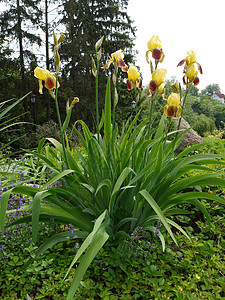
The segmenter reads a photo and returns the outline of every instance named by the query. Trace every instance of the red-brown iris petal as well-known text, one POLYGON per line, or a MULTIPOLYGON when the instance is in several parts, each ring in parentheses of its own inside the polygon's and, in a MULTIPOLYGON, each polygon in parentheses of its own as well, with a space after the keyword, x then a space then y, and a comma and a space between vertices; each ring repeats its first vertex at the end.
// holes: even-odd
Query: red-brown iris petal
POLYGON ((177 67, 180 66, 182 66, 184 64, 185 60, 184 58, 183 60, 182 60, 178 63, 177 67))
POLYGON ((195 86, 199 84, 200 81, 198 77, 196 76, 193 81, 193 83, 195 86))
POLYGON ((108 69, 110 66, 111 62, 107 62, 104 66, 101 67, 101 69, 108 69))
POLYGON ((154 92, 155 91, 157 87, 156 82, 155 80, 151 80, 149 84, 149 89, 154 92))
POLYGON ((127 89, 130 90, 132 89, 132 85, 130 80, 128 78, 126 83, 127 85, 127 89))
POLYGON ((141 89, 142 85, 142 79, 140 78, 138 85, 138 89, 141 89))
POLYGON ((55 82, 53 78, 51 77, 47 77, 45 80, 45 87, 50 90, 53 90, 51 89, 55 88, 55 82))
POLYGON ((174 105, 169 105, 167 109, 167 113, 168 117, 173 117, 175 114, 175 109, 174 105))
POLYGON ((118 63, 119 67, 125 67, 126 65, 122 58, 118 58, 118 63))
POLYGON ((187 85, 186 78, 186 76, 183 76, 183 84, 186 85, 187 85))
POLYGON ((162 55, 162 54, 161 50, 157 48, 153 48, 152 53, 152 57, 156 60, 160 60, 160 59, 162 55))
POLYGON ((128 70, 128 66, 126 64, 123 68, 122 66, 121 69, 123 72, 127 72, 128 70))
POLYGON ((199 70, 200 74, 203 74, 202 68, 200 64, 198 63, 197 62, 198 68, 198 72, 199 70))

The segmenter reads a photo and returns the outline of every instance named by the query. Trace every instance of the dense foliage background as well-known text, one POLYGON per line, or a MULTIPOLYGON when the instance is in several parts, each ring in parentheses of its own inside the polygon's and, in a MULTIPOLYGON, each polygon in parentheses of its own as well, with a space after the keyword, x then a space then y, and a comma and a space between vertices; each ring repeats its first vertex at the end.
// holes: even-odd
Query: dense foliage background
MULTIPOLYGON (((44 96, 39 95, 37 82, 33 77, 33 70, 37 65, 50 70, 54 70, 52 56, 53 42, 52 33, 53 27, 65 33, 67 38, 62 46, 61 53, 62 72, 60 77, 59 102, 61 114, 65 115, 67 99, 71 100, 76 96, 80 98, 80 102, 76 106, 73 112, 71 125, 77 119, 83 119, 92 131, 95 127, 95 111, 94 107, 95 83, 91 70, 91 57, 95 53, 94 44, 101 36, 105 36, 102 52, 102 65, 108 60, 111 53, 119 49, 124 51, 126 64, 135 64, 134 39, 136 30, 127 12, 128 0, 122 0, 118 1, 112 0, 97 1, 93 0, 86 1, 62 0, 57 1, 57 5, 51 0, 34 1, 24 0, 13 0, 9 2, 1 0, 0 3, 5 3, 5 10, 1 13, 0 29, 0 102, 13 98, 19 98, 32 90, 31 95, 22 101, 18 108, 11 112, 11 116, 17 116, 19 111, 24 114, 19 121, 31 122, 32 126, 21 125, 16 128, 7 130, 1 138, 0 143, 6 143, 24 133, 28 133, 30 138, 25 138, 25 142, 18 141, 11 146, 18 149, 22 146, 27 148, 36 146, 45 131, 46 127, 51 127, 51 136, 56 137, 56 117, 53 102, 45 89, 44 96), (51 120, 50 124, 44 124, 51 120), (35 101, 31 102, 32 97, 35 101)), ((212 99, 213 91, 221 93, 220 87, 216 84, 211 84, 201 91, 194 86, 186 102, 184 117, 197 132, 202 136, 207 133, 212 133, 214 129, 224 129, 225 112, 224 104, 212 99)), ((133 94, 127 91, 124 76, 120 74, 120 82, 118 88, 120 98, 117 107, 117 122, 120 128, 124 122, 132 115, 131 103, 133 94)), ((99 81, 99 109, 102 110, 104 101, 106 78, 109 72, 101 70, 99 81)), ((148 100, 146 96, 148 92, 146 87, 143 92, 138 105, 143 108, 142 119, 146 116, 148 108, 148 100)), ((158 104, 155 109, 156 120, 158 110, 162 111, 164 104, 162 98, 158 97, 158 104)), ((170 84, 177 79, 168 79, 166 95, 168 96, 171 91, 170 84)))

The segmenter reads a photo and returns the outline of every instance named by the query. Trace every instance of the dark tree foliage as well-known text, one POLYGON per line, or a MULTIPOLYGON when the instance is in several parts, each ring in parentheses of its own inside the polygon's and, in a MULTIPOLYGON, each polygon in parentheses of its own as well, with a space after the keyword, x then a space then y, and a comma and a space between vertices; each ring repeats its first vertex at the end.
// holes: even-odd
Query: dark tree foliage
MULTIPOLYGON (((75 106, 76 113, 74 115, 74 119, 83 119, 94 128, 95 112, 95 79, 92 74, 91 69, 91 56, 95 53, 94 46, 98 39, 104 35, 104 40, 102 50, 102 54, 101 65, 104 65, 110 57, 111 53, 121 49, 124 51, 126 64, 132 61, 134 54, 132 53, 133 41, 135 30, 132 26, 132 22, 126 12, 128 1, 124 0, 117 1, 113 0, 104 0, 100 1, 92 0, 82 0, 78 1, 70 0, 62 0, 63 5, 62 18, 59 23, 64 25, 67 38, 63 44, 61 49, 62 67, 63 65, 62 79, 63 85, 67 88, 63 95, 65 99, 72 96, 78 96, 80 100, 79 104, 75 106)), ((103 106, 106 83, 106 71, 100 70, 99 88, 100 110, 103 106)))
MULTIPOLYGON (((34 30, 38 30, 41 16, 42 16, 42 12, 39 8, 39 0, 11 0, 9 1, 0 1, 6 3, 6 8, 0 15, 0 26, 1 30, 0 37, 6 41, 7 41, 9 46, 14 50, 13 55, 18 61, 19 70, 20 74, 16 86, 16 91, 17 97, 22 96, 32 89, 31 88, 30 83, 32 83, 29 72, 36 64, 36 57, 34 54, 34 44, 41 45, 41 40, 34 30)), ((27 112, 29 108, 29 103, 27 98, 23 102, 23 107, 25 112, 27 112)), ((25 116, 25 117, 28 122, 27 115, 25 116)))
MULTIPOLYGON (((110 57, 112 52, 122 49, 125 56, 125 62, 129 65, 133 62, 135 53, 132 49, 136 29, 132 27, 132 22, 126 12, 129 0, 104 0, 100 1, 92 0, 60 0, 56 2, 52 0, 13 0, 9 1, 1 0, 6 4, 6 8, 1 14, 0 27, 1 55, 0 62, 2 70, 0 72, 1 99, 19 97, 31 90, 36 96, 36 104, 31 104, 30 98, 23 100, 23 111, 29 112, 27 121, 35 121, 39 124, 55 117, 52 99, 48 97, 48 92, 44 88, 44 95, 39 95, 37 81, 33 76, 33 70, 37 66, 48 69, 54 73, 54 65, 51 53, 53 40, 52 31, 54 27, 57 34, 64 33, 67 38, 60 49, 61 65, 59 97, 59 103, 61 112, 65 117, 66 100, 72 100, 74 96, 78 96, 80 101, 74 108, 72 120, 83 119, 91 128, 95 129, 95 80, 91 71, 91 56, 95 56, 95 44, 100 37, 104 35, 104 40, 102 48, 102 58, 100 63, 102 67, 110 57), (46 64, 39 65, 39 60, 35 53, 40 45, 42 50, 46 55, 46 64)), ((119 124, 131 114, 130 104, 131 94, 127 92, 125 81, 126 73, 119 72, 119 87, 120 97, 116 111, 123 110, 118 120, 119 124)), ((112 70, 100 70, 99 85, 99 109, 100 115, 104 104, 106 83, 108 74, 112 75, 112 70)))
POLYGON ((6 2, 8 8, 0 14, 0 24, 1 32, 0 36, 8 40, 10 46, 13 42, 17 42, 14 45, 14 49, 18 49, 14 54, 19 57, 20 62, 20 66, 21 76, 24 77, 26 67, 30 67, 30 64, 34 61, 35 57, 34 52, 32 47, 36 44, 41 45, 41 38, 37 35, 33 33, 40 28, 40 22, 42 15, 42 11, 39 7, 39 0, 12 0, 10 1, 0 1, 2 2, 6 2))
POLYGON ((19 67, 19 60, 17 59, 13 59, 12 56, 13 52, 6 44, 5 46, 4 40, 0 41, 0 98, 1 100, 5 100, 9 98, 9 93, 11 97, 15 97, 17 82, 18 81, 20 76, 19 67))

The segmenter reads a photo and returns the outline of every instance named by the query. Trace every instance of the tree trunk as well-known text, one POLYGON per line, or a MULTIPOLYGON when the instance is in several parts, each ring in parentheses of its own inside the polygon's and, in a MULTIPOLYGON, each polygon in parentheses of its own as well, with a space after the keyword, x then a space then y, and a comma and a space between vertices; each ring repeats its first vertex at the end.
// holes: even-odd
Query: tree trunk
MULTIPOLYGON (((20 0, 17 0, 17 12, 18 30, 19 49, 20 57, 20 68, 22 83, 21 87, 21 91, 20 95, 18 95, 19 97, 24 95, 26 91, 25 71, 24 61, 23 42, 23 37, 21 19, 21 11, 20 0)), ((24 112, 27 112, 28 110, 28 106, 27 99, 25 99, 21 102, 23 103, 24 112)), ((25 121, 28 121, 28 117, 26 113, 25 116, 25 121)))
POLYGON ((23 39, 22 35, 21 18, 21 9, 19 0, 17 0, 17 9, 18 25, 18 35, 19 43, 20 59, 20 63, 21 73, 22 81, 24 81, 24 77, 25 71, 24 63, 23 48, 23 39))

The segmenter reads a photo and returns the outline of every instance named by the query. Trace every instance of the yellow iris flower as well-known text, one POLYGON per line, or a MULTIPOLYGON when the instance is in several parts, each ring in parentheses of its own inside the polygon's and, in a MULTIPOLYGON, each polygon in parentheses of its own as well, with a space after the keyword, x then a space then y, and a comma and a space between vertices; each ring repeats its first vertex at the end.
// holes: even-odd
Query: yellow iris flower
POLYGON ((186 55, 187 55, 185 59, 185 61, 188 67, 188 65, 189 65, 197 62, 197 55, 196 51, 192 50, 189 50, 186 55))
POLYGON ((140 77, 140 72, 139 74, 137 67, 135 66, 131 66, 133 67, 129 67, 127 74, 128 74, 128 79, 132 81, 133 83, 137 83, 136 82, 140 77))
POLYGON ((127 75, 128 73, 127 86, 128 90, 130 90, 137 87, 140 89, 142 84, 142 80, 140 76, 140 72, 139 74, 138 70, 136 66, 132 66, 128 68, 127 75))
POLYGON ((175 110, 177 109, 176 117, 179 118, 181 117, 181 113, 182 109, 180 105, 180 95, 177 93, 171 93, 167 100, 167 105, 164 106, 164 116, 167 117, 173 117, 175 114, 175 110))
POLYGON ((113 62, 115 60, 118 65, 118 60, 120 59, 124 59, 124 53, 123 55, 122 50, 119 50, 111 54, 111 58, 110 61, 113 62))
POLYGON ((189 80, 189 81, 193 81, 196 76, 198 75, 198 71, 195 69, 195 65, 193 64, 189 64, 191 65, 187 65, 186 74, 186 75, 189 80))
POLYGON ((161 41, 158 36, 153 35, 150 40, 149 40, 147 44, 148 50, 152 52, 154 48, 162 49, 162 45, 161 41))
POLYGON ((164 80, 167 73, 167 70, 166 70, 162 68, 161 69, 157 69, 153 71, 152 76, 152 80, 155 80, 157 86, 159 87, 162 84, 166 82, 164 80))
POLYGON ((146 59, 149 64, 149 56, 150 52, 152 53, 152 57, 156 60, 160 62, 162 62, 165 56, 163 51, 162 50, 162 45, 161 41, 158 36, 153 35, 150 40, 149 40, 147 44, 148 50, 146 53, 146 59))
POLYGON ((158 88, 158 92, 163 92, 166 85, 165 79, 166 73, 167 75, 167 70, 166 70, 162 68, 161 69, 157 69, 152 72, 152 79, 149 84, 149 88, 151 92, 155 92, 156 90, 156 88, 158 88))
POLYGON ((128 68, 123 59, 124 59, 124 55, 122 51, 123 50, 117 50, 117 51, 111 54, 111 57, 107 63, 102 67, 100 68, 104 69, 108 69, 110 67, 111 63, 115 61, 118 67, 119 67, 123 70, 121 71, 127 72, 128 68))
MULTIPOLYGON (((52 74, 51 72, 45 69, 42 69, 38 67, 36 67, 34 71, 34 77, 35 77, 39 79, 39 93, 42 94, 43 94, 43 88, 42 81, 46 82, 45 83, 45 87, 49 90, 55 89, 56 87, 56 79, 52 74)), ((59 87, 59 83, 57 83, 57 87, 59 87)))
POLYGON ((196 86, 198 84, 199 84, 198 72, 199 71, 200 74, 204 74, 203 73, 201 65, 197 62, 197 55, 196 51, 192 50, 189 50, 186 55, 186 58, 181 60, 178 64, 177 66, 182 66, 184 63, 184 71, 185 75, 183 77, 183 82, 186 86, 187 84, 189 89, 192 85, 192 84, 196 86), (197 66, 198 70, 198 71, 195 68, 195 64, 197 66))

